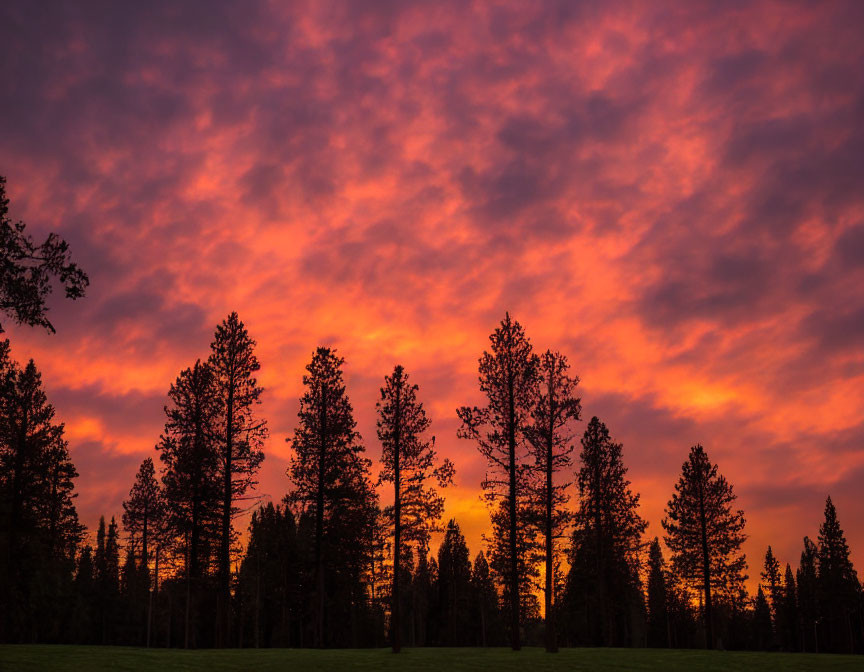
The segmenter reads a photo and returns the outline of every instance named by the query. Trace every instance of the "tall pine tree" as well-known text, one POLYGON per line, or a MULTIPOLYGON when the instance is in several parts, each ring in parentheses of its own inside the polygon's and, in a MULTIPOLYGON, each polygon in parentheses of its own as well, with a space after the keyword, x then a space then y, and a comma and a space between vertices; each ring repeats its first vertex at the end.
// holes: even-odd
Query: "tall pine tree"
MULTIPOLYGON (((329 581, 332 591, 346 590, 350 584, 359 582, 362 568, 370 566, 363 549, 370 552, 371 526, 375 520, 374 493, 369 482, 369 460, 364 457, 364 452, 343 378, 342 366, 345 361, 330 348, 320 347, 315 352, 302 381, 306 389, 300 400, 299 422, 290 441, 293 452, 288 473, 294 485, 291 499, 314 517, 314 571, 315 577, 314 642, 317 647, 326 646, 327 592, 329 581)), ((352 616, 342 611, 333 615, 330 632, 331 638, 346 637, 344 627, 336 627, 336 622, 343 623, 352 616)))
POLYGON ((526 430, 531 426, 531 415, 538 379, 538 359, 521 325, 508 314, 490 337, 491 351, 484 351, 479 362, 479 387, 488 399, 484 407, 462 407, 457 411, 462 424, 458 436, 474 441, 491 469, 482 484, 488 500, 493 506, 492 520, 494 540, 492 549, 503 552, 504 568, 504 594, 508 609, 511 649, 521 649, 521 604, 526 597, 523 566, 528 562, 526 555, 534 547, 534 534, 526 517, 530 512, 529 480, 531 473, 527 459, 526 430))
POLYGON ((404 543, 427 549, 431 532, 440 530, 439 522, 444 508, 444 499, 429 481, 437 479, 439 487, 444 487, 452 481, 454 471, 452 463, 448 460, 437 466, 433 440, 423 438, 431 423, 417 397, 418 386, 410 383, 403 367, 397 364, 392 374, 386 377, 376 406, 378 413, 377 432, 383 448, 379 481, 392 483, 394 487, 394 505, 385 509, 385 515, 391 519, 394 540, 391 600, 391 642, 393 651, 398 653, 401 647, 400 576, 400 563, 404 543))
POLYGON ((212 370, 207 364, 197 361, 193 367, 183 370, 169 390, 170 405, 165 408, 167 418, 164 432, 157 447, 166 469, 162 478, 167 512, 167 524, 183 562, 186 587, 184 626, 184 647, 196 645, 197 617, 195 606, 201 582, 210 563, 217 536, 221 489, 217 423, 222 409, 212 370))
POLYGON ((632 492, 623 461, 621 444, 613 441, 606 426, 596 417, 592 417, 582 438, 581 465, 577 475, 579 502, 575 520, 567 585, 567 599, 571 609, 589 616, 582 619, 592 645, 620 646, 634 643, 634 613, 641 609, 642 595, 639 580, 639 553, 643 547, 642 536, 648 524, 638 515, 639 495, 632 492))
POLYGON ((235 502, 244 498, 250 487, 256 485, 255 477, 264 457, 261 447, 267 434, 266 422, 256 416, 255 410, 263 390, 258 384, 255 375, 261 367, 254 352, 255 344, 237 313, 233 312, 217 327, 208 363, 213 372, 215 389, 220 401, 221 414, 218 423, 218 436, 221 489, 221 514, 218 556, 219 597, 217 610, 218 628, 217 644, 225 645, 230 635, 230 562, 231 542, 234 535, 232 520, 239 510, 235 502))
POLYGON ((717 464, 711 464, 701 444, 691 447, 688 459, 684 464, 672 498, 668 503, 662 525, 666 533, 664 540, 671 552, 673 567, 680 577, 702 592, 706 648, 714 648, 713 599, 719 594, 732 601, 740 590, 745 579, 746 559, 740 548, 746 538, 744 531, 745 521, 743 511, 732 508, 737 498, 727 480, 718 473, 717 464))
POLYGON ((567 492, 570 482, 555 477, 572 465, 570 456, 573 451, 573 422, 580 420, 581 402, 575 391, 580 379, 569 372, 569 364, 565 356, 547 350, 539 359, 539 383, 532 413, 532 424, 528 433, 529 443, 537 471, 535 501, 537 520, 544 539, 543 554, 545 565, 545 643, 547 652, 557 652, 558 648, 555 619, 557 607, 556 588, 559 565, 557 546, 571 517, 566 505, 569 500, 567 492))

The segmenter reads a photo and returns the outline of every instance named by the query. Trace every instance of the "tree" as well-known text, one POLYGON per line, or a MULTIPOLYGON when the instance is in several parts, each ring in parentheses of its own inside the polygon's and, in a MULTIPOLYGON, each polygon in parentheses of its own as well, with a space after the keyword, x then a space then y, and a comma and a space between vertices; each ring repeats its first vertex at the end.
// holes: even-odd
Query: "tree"
POLYGON ((193 584, 197 585, 203 574, 202 557, 211 551, 220 511, 219 453, 217 447, 217 421, 222 411, 212 369, 198 360, 193 367, 182 371, 168 392, 170 406, 165 406, 166 420, 164 432, 157 447, 166 469, 162 477, 167 514, 167 527, 181 549, 186 583, 186 608, 184 628, 184 647, 193 645, 192 621, 193 617, 193 584))
POLYGON ((571 466, 570 456, 573 451, 572 422, 580 420, 581 400, 574 394, 580 379, 569 374, 569 364, 565 356, 547 350, 540 358, 539 379, 532 411, 532 424, 528 433, 529 443, 539 476, 535 503, 544 539, 545 581, 545 640, 547 652, 558 652, 555 613, 557 606, 555 587, 559 564, 556 558, 556 544, 564 535, 564 531, 571 517, 565 507, 569 499, 566 491, 570 482, 556 482, 556 475, 571 466))
POLYGON ((641 538, 648 524, 638 515, 639 495, 632 492, 622 457, 623 446, 613 441, 606 426, 596 416, 591 419, 582 438, 581 463, 577 476, 579 503, 575 517, 568 580, 568 600, 571 606, 582 603, 587 614, 586 627, 592 629, 591 643, 603 645, 621 645, 632 641, 632 611, 641 607, 641 589, 638 576, 640 551, 644 547, 641 538))
POLYGON ((6 178, 0 175, 0 310, 20 324, 31 326, 40 326, 53 333, 55 329, 46 316, 47 311, 46 300, 52 291, 52 281, 56 279, 63 285, 66 297, 74 300, 83 297, 89 283, 88 276, 71 260, 66 241, 52 232, 42 243, 37 244, 26 232, 26 225, 21 221, 12 221, 8 215, 9 200, 6 196, 6 178))
POLYGON ((648 578, 647 584, 648 630, 648 645, 654 647, 670 647, 671 643, 666 574, 666 569, 659 541, 656 536, 651 543, 649 549, 648 578))
POLYGON ((774 555, 771 546, 769 545, 765 556, 763 568, 761 575, 763 586, 767 591, 767 597, 772 613, 773 618, 776 626, 777 613, 778 607, 781 600, 782 584, 782 580, 780 572, 780 564, 774 555))
POLYGON ((797 593, 794 575, 791 566, 787 563, 785 569, 783 587, 776 609, 776 625, 778 637, 783 648, 788 651, 797 651, 799 639, 799 622, 797 593))
POLYGON ((472 598, 472 620, 476 625, 478 631, 475 638, 474 645, 485 647, 497 643, 493 639, 493 634, 498 631, 497 626, 500 620, 498 596, 484 553, 480 551, 475 558, 471 576, 472 598))
POLYGON ((801 642, 802 650, 808 652, 818 652, 818 639, 817 624, 819 616, 819 611, 817 563, 818 550, 815 544, 806 535, 803 540, 804 547, 802 551, 798 570, 796 574, 801 631, 801 642))
POLYGON ((62 425, 55 422, 55 412, 42 387, 41 376, 32 360, 22 369, 10 358, 8 340, 0 343, 0 641, 8 639, 30 641, 41 638, 50 638, 59 627, 58 606, 61 592, 70 591, 76 550, 83 533, 74 504, 74 479, 78 475, 70 459, 62 425))
POLYGON ((446 646, 465 646, 469 644, 471 582, 471 566, 468 548, 459 526, 452 518, 448 523, 444 537, 438 550, 438 569, 436 593, 438 611, 435 621, 436 643, 446 646))
POLYGON ((124 512, 122 518, 123 526, 132 541, 131 547, 139 549, 138 561, 145 572, 149 570, 151 534, 161 525, 165 512, 165 504, 161 488, 155 477, 155 469, 153 459, 149 457, 142 461, 136 476, 135 481, 129 493, 129 497, 123 503, 124 512))
POLYGON ((675 492, 667 505, 662 525, 666 533, 664 540, 672 555, 673 568, 684 579, 703 593, 703 617, 706 635, 706 648, 714 648, 712 598, 718 593, 733 597, 745 580, 746 558, 740 549, 747 536, 743 532, 745 524, 744 511, 732 509, 736 499, 731 486, 718 471, 717 464, 711 464, 701 444, 692 447, 687 461, 683 464, 681 476, 675 486, 675 492))
POLYGON ((504 591, 509 610, 511 648, 518 651, 521 647, 520 628, 520 604, 522 597, 520 577, 520 560, 524 561, 525 543, 520 550, 520 531, 525 542, 529 524, 522 516, 529 511, 527 506, 529 470, 526 461, 526 431, 531 423, 532 404, 535 398, 538 375, 538 359, 521 325, 508 314, 490 337, 491 352, 485 351, 479 361, 479 387, 488 399, 485 407, 462 407, 457 411, 462 424, 457 435, 475 442, 493 472, 484 479, 483 486, 487 500, 493 507, 493 528, 496 534, 505 534, 507 571, 504 591), (493 504, 500 501, 504 504, 496 509, 493 504))
POLYGON ((155 468, 152 458, 147 457, 141 464, 128 498, 123 503, 124 512, 122 518, 123 526, 129 536, 130 542, 129 551, 132 555, 133 561, 137 560, 139 569, 137 576, 148 599, 146 614, 146 646, 150 646, 154 592, 158 592, 159 553, 165 522, 165 502, 162 490, 155 476, 155 468), (155 544, 156 556, 153 576, 155 580, 151 589, 150 572, 150 550, 155 544), (136 559, 135 553, 136 549, 138 554, 136 559))
POLYGON ((351 586, 350 574, 356 582, 363 567, 368 567, 364 554, 369 551, 370 526, 375 521, 374 496, 368 477, 370 462, 366 460, 343 379, 342 366, 345 361, 329 348, 321 347, 316 350, 303 378, 306 390, 300 400, 299 422, 290 441, 293 452, 288 472, 294 486, 290 499, 315 516, 314 557, 316 591, 315 628, 315 645, 322 648, 325 644, 326 568, 342 574, 351 586))
POLYGON ((221 496, 221 520, 218 570, 220 585, 218 616, 219 632, 224 640, 228 637, 228 606, 230 599, 230 550, 233 533, 232 520, 238 511, 236 502, 245 497, 248 489, 256 484, 255 476, 265 456, 261 447, 267 435, 266 422, 256 417, 255 408, 260 402, 261 390, 254 375, 261 367, 254 353, 255 344, 236 312, 232 312, 217 328, 208 363, 213 372, 215 389, 220 401, 220 415, 218 427, 222 489, 221 496))
POLYGON ((756 650, 770 650, 774 637, 771 610, 761 585, 759 585, 754 606, 753 623, 756 650))
POLYGON ((100 643, 105 644, 114 644, 114 625, 118 616, 119 598, 119 539, 116 521, 112 518, 106 530, 105 519, 103 515, 100 519, 97 535, 97 544, 94 560, 95 599, 100 633, 100 643))
POLYGON ((376 406, 378 414, 377 433, 383 447, 379 482, 394 483, 394 505, 385 509, 385 515, 392 520, 394 542, 391 599, 391 638, 393 653, 399 653, 401 646, 400 594, 400 562, 404 543, 427 547, 431 532, 440 530, 439 522, 444 508, 444 499, 429 482, 436 477, 439 487, 445 487, 452 482, 454 471, 452 463, 447 459, 437 468, 434 441, 423 438, 431 423, 417 397, 418 386, 408 382, 408 376, 401 365, 397 365, 392 374, 386 377, 376 406))
POLYGON ((820 525, 817 561, 818 593, 824 628, 819 631, 824 633, 824 637, 820 636, 820 646, 824 642, 824 650, 835 652, 854 652, 856 638, 853 626, 853 614, 857 609, 860 586, 856 573, 851 561, 849 548, 843 531, 839 523, 834 505, 829 496, 825 503, 824 522, 820 525))

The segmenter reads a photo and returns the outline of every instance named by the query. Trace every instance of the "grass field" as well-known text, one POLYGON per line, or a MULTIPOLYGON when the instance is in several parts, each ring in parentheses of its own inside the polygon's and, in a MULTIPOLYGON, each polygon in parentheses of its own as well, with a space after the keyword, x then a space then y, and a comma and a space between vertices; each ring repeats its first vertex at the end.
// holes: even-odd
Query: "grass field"
POLYGON ((541 649, 526 649, 517 654, 506 649, 409 649, 397 656, 386 650, 297 650, 283 649, 209 650, 189 651, 110 647, 0 645, 0 672, 33 672, 42 671, 73 672, 130 671, 181 672, 269 672, 367 670, 397 670, 458 672, 464 670, 493 670, 527 672, 567 670, 660 670, 667 672, 706 670, 817 672, 824 670, 864 670, 864 657, 824 655, 726 652, 711 652, 687 650, 613 649, 565 649, 556 655, 548 655, 541 649))

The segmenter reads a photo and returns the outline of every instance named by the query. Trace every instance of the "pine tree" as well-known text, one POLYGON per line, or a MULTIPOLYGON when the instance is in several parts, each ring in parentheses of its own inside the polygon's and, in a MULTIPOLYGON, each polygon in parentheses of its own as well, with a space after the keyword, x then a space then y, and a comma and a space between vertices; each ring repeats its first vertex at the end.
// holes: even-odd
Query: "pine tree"
POLYGON ((680 577, 701 591, 706 640, 706 648, 714 648, 713 598, 719 594, 730 598, 737 594, 745 579, 746 559, 740 549, 746 537, 743 531, 745 523, 743 511, 733 509, 736 498, 731 486, 711 462, 700 444, 691 448, 688 460, 682 465, 682 474, 675 486, 676 491, 666 507, 666 517, 661 521, 666 534, 664 541, 671 552, 673 567, 680 577))
POLYGON ((255 407, 259 404, 262 391, 255 377, 260 365, 254 353, 255 341, 250 338, 247 330, 236 312, 232 312, 217 328, 211 347, 212 352, 208 362, 214 376, 214 385, 220 401, 220 416, 217 429, 220 455, 221 505, 221 520, 218 557, 218 573, 220 584, 218 615, 219 629, 223 645, 229 636, 228 604, 230 599, 230 558, 231 540, 234 535, 232 520, 238 511, 236 502, 243 499, 250 488, 256 484, 255 477, 264 457, 261 447, 267 435, 266 422, 255 415, 255 407))
POLYGON ((532 422, 528 436, 538 475, 536 490, 537 519, 544 538, 545 584, 545 642, 547 652, 558 652, 555 616, 557 605, 555 591, 559 562, 556 556, 558 542, 563 537, 571 516, 566 507, 569 497, 566 491, 570 484, 555 478, 558 473, 570 467, 573 447, 572 423, 580 419, 581 403, 575 392, 579 379, 569 374, 569 364, 565 356, 547 350, 540 358, 537 396, 533 403, 532 422))
POLYGON ((622 457, 622 445, 613 441, 606 426, 596 417, 592 417, 582 439, 581 466, 577 475, 579 506, 576 512, 567 585, 567 601, 575 611, 581 603, 588 614, 585 625, 589 629, 591 642, 600 645, 621 645, 632 642, 632 612, 641 606, 641 587, 639 583, 639 554, 643 546, 641 537, 648 524, 638 515, 639 495, 632 492, 622 457))
POLYGON ((75 497, 73 479, 78 475, 70 459, 63 426, 54 422, 55 411, 42 388, 41 376, 32 360, 22 369, 10 359, 8 340, 0 343, 0 531, 0 640, 31 640, 53 637, 60 626, 57 602, 63 593, 70 592, 76 551, 83 533, 74 504, 75 497))
POLYGON ((391 639, 393 652, 398 653, 401 647, 400 590, 400 566, 403 544, 412 544, 418 547, 428 547, 431 532, 440 530, 439 522, 444 508, 444 499, 429 482, 435 477, 440 488, 452 482, 454 471, 452 463, 447 459, 437 468, 434 442, 423 438, 431 423, 416 395, 419 386, 408 383, 408 376, 401 365, 397 365, 391 375, 386 377, 376 406, 378 414, 377 433, 383 447, 379 482, 394 483, 394 505, 385 509, 385 515, 392 520, 394 542, 391 599, 391 639))
MULTIPOLYGON (((359 572, 370 564, 365 556, 369 552, 370 526, 374 523, 375 513, 374 493, 368 480, 369 460, 362 456, 364 451, 343 380, 342 366, 345 361, 329 348, 320 347, 314 354, 303 380, 306 390, 300 400, 299 422, 290 441, 293 451, 288 473, 295 487, 290 498, 314 516, 314 558, 316 597, 314 638, 316 647, 325 647, 325 633, 327 569, 341 573, 349 587, 352 575, 359 582, 359 572)), ((331 629, 333 636, 341 635, 331 629)))
POLYGON ((155 468, 152 458, 148 457, 141 463, 127 500, 123 501, 123 510, 122 523, 131 540, 131 548, 139 550, 138 561, 145 572, 149 571, 150 553, 153 533, 161 527, 165 513, 165 504, 161 488, 155 476, 155 468))
POLYGON ((656 536, 651 543, 649 549, 648 577, 647 584, 648 630, 648 645, 654 647, 670 647, 671 643, 668 601, 669 603, 666 578, 666 569, 659 541, 656 536))
POLYGON ((769 545, 765 556, 763 568, 761 574, 763 588, 767 591, 766 599, 768 599, 774 621, 776 626, 777 610, 781 597, 782 587, 780 569, 780 564, 774 555, 771 546, 769 545))
POLYGON ((801 642, 802 650, 806 652, 819 652, 817 623, 819 618, 819 606, 817 564, 818 548, 806 535, 803 541, 804 547, 801 554, 799 567, 796 574, 801 631, 801 642))
POLYGON ((467 544, 456 521, 451 519, 448 523, 445 534, 438 551, 438 573, 436 590, 438 610, 435 630, 437 634, 435 640, 439 645, 450 646, 465 646, 469 645, 471 585, 472 571, 467 544))
POLYGON ((106 529, 105 517, 101 516, 97 532, 97 544, 94 559, 94 576, 96 609, 99 632, 99 641, 103 644, 114 644, 114 626, 118 617, 119 599, 119 542, 116 522, 113 517, 106 529))
POLYGON ((165 467, 162 481, 167 513, 166 526, 182 558, 186 588, 184 627, 184 647, 194 646, 193 618, 194 604, 198 586, 204 574, 214 545, 220 510, 219 460, 216 425, 221 409, 212 369, 198 360, 193 367, 183 370, 169 390, 170 405, 165 408, 167 418, 164 432, 157 447, 165 467))
POLYGON ((63 286, 66 298, 75 299, 83 297, 89 282, 87 275, 71 260, 66 241, 52 233, 39 245, 27 234, 24 222, 11 220, 8 214, 9 200, 6 196, 6 178, 0 175, 0 311, 13 318, 17 323, 32 326, 40 326, 53 333, 55 329, 46 316, 47 308, 46 302, 56 280, 63 286))
POLYGON ((757 590, 757 594, 754 607, 753 621, 753 632, 755 640, 755 646, 757 650, 770 650, 774 637, 771 610, 761 584, 757 590))
POLYGON ((457 411, 462 424, 458 433, 459 437, 474 440, 492 471, 482 483, 488 502, 493 505, 493 532, 498 536, 497 549, 505 551, 506 567, 504 596, 508 606, 510 626, 510 642, 513 650, 521 649, 521 602, 527 597, 523 594, 524 582, 520 580, 520 567, 528 561, 523 555, 534 547, 534 541, 529 522, 524 516, 529 512, 529 480, 531 473, 526 460, 527 447, 526 432, 531 423, 531 413, 538 380, 538 359, 521 325, 510 318, 509 313, 490 337, 491 352, 484 352, 479 363, 479 387, 489 400, 485 407, 462 407, 457 411), (495 502, 502 502, 502 506, 494 507, 495 502))
POLYGON ((844 534, 837 517, 836 510, 829 496, 825 506, 825 518, 820 528, 817 560, 818 578, 817 584, 821 615, 825 625, 820 631, 820 646, 824 646, 825 651, 854 653, 856 638, 853 625, 853 615, 857 610, 860 585, 851 561, 849 548, 844 534))
POLYGON ((800 627, 799 622, 797 592, 794 575, 791 566, 787 563, 785 569, 783 586, 777 610, 776 619, 778 637, 783 648, 788 651, 797 651, 799 647, 799 635, 800 627))

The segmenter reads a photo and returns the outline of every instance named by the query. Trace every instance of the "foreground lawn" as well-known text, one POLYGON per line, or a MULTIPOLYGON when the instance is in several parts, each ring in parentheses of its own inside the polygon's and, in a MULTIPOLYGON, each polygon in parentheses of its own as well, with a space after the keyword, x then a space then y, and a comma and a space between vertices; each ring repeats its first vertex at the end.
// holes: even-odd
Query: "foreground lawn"
POLYGON ((864 657, 798 654, 723 652, 710 652, 689 650, 613 649, 563 649, 558 655, 548 655, 542 649, 530 648, 516 654, 508 649, 440 649, 434 648, 408 649, 396 656, 388 650, 298 650, 286 649, 204 650, 192 651, 112 647, 0 645, 0 672, 77 671, 98 672, 102 671, 207 672, 269 672, 365 670, 397 670, 458 672, 462 670, 494 670, 526 672, 538 672, 558 670, 660 670, 667 672, 702 670, 779 671, 864 670, 864 657))

